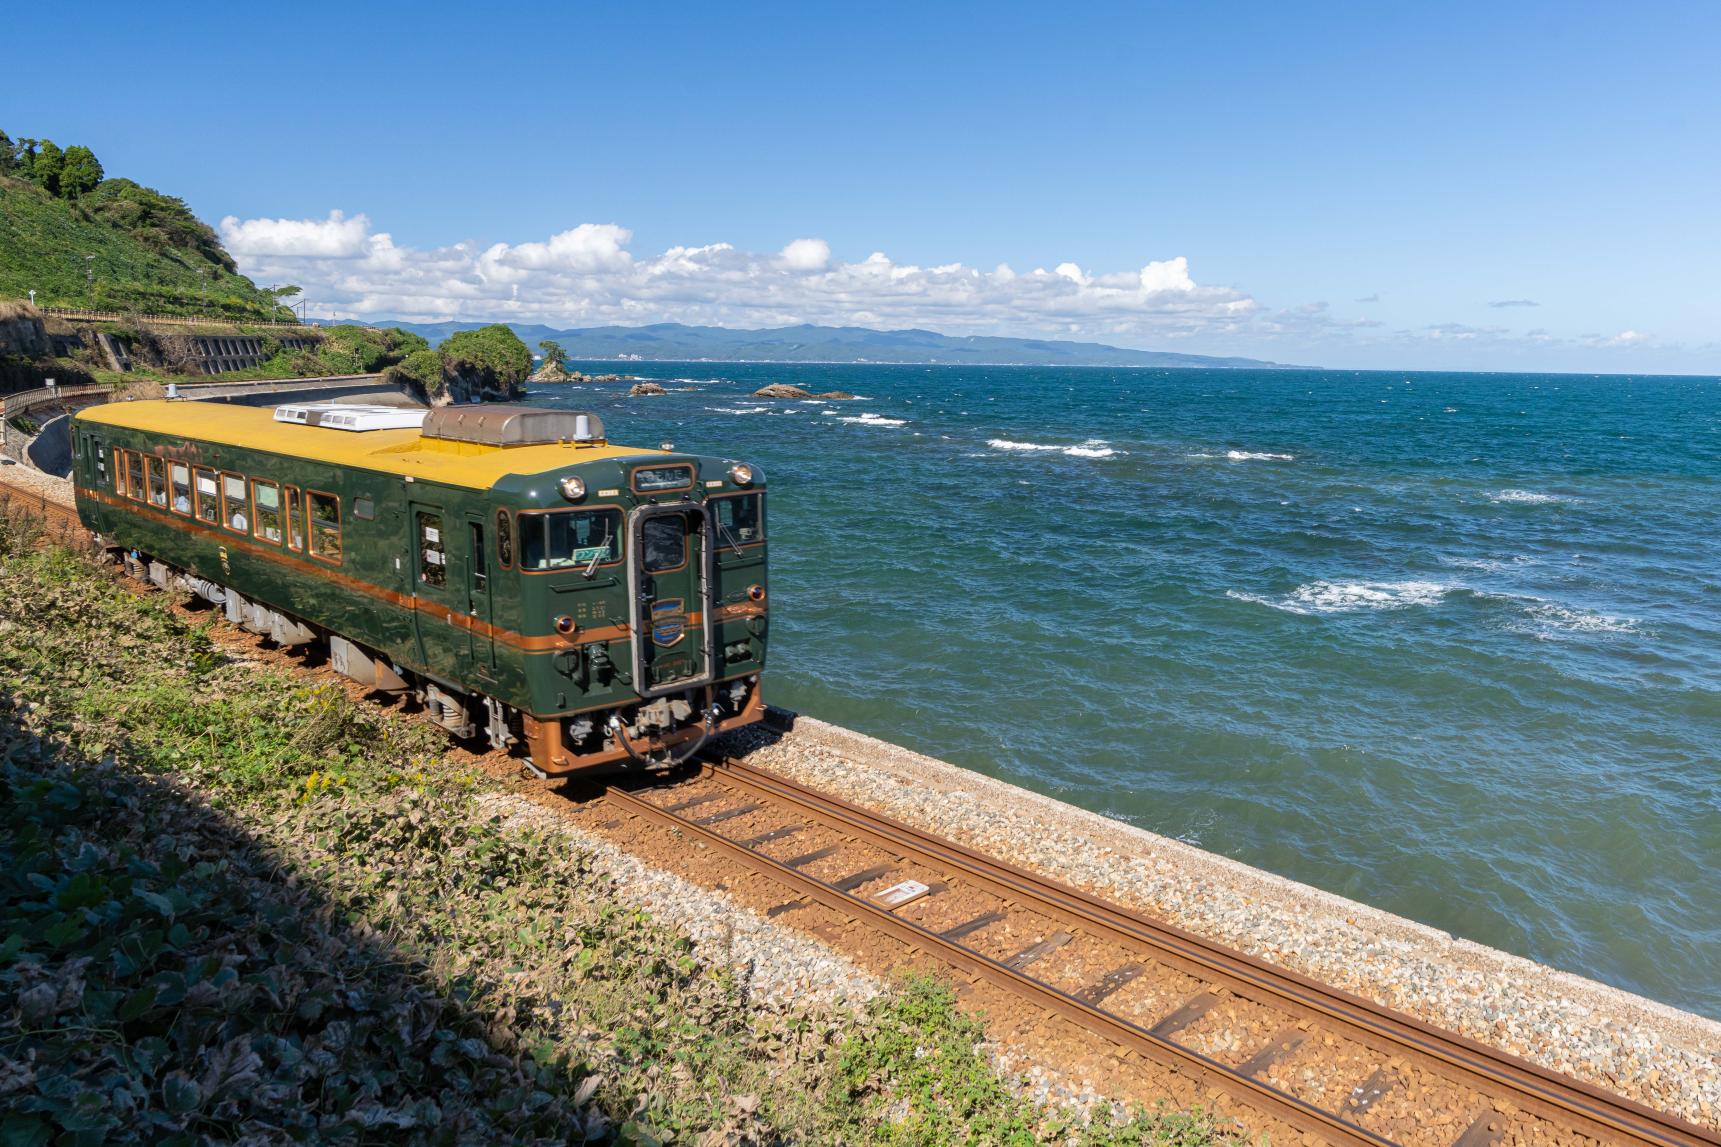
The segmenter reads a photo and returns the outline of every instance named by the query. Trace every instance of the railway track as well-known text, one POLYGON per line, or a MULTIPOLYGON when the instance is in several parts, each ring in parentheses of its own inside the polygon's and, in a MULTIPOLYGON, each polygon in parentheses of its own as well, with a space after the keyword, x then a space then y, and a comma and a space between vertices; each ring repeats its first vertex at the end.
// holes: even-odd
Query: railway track
POLYGON ((1690 1147, 1721 1141, 1703 1128, 1190 934, 1143 918, 1076 890, 732 759, 716 759, 667 785, 636 790, 612 785, 604 800, 627 814, 680 834, 782 886, 787 897, 771 914, 816 905, 1073 1024, 1130 1054, 1189 1078, 1310 1137, 1335 1144, 1422 1147, 1513 1147, 1536 1144, 1614 1143, 1690 1147))

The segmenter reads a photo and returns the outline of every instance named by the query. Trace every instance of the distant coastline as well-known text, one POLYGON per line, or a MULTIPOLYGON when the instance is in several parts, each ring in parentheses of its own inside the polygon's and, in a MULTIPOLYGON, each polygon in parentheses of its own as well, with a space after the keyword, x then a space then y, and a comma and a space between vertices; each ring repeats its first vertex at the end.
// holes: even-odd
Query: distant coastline
MULTIPOLYGON (((1123 348, 1088 342, 984 336, 950 336, 922 329, 876 330, 870 328, 804 325, 759 329, 737 329, 667 323, 636 327, 613 326, 559 329, 540 324, 506 324, 527 344, 550 338, 565 346, 570 359, 593 362, 709 362, 856 365, 1123 367, 1175 367, 1205 369, 1320 369, 1236 356, 1213 356, 1123 348)), ((380 327, 394 327, 420 335, 434 345, 457 332, 487 325, 479 322, 414 323, 388 319, 330 321, 380 327)))

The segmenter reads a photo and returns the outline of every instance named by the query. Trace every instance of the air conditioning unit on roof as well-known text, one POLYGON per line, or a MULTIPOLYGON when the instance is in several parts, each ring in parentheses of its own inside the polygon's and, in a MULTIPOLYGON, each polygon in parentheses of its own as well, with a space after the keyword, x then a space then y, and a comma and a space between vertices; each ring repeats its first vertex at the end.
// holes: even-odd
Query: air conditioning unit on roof
POLYGON ((416 428, 421 427, 429 410, 366 404, 308 403, 282 405, 275 408, 273 416, 275 421, 301 425, 353 431, 416 428))

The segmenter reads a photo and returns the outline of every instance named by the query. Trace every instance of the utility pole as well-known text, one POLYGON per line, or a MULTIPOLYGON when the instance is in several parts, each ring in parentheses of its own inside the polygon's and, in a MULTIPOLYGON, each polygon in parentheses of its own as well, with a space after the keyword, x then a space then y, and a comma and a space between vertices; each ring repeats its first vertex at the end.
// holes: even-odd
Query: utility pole
POLYGON ((85 269, 86 275, 86 302, 88 307, 93 310, 93 265, 94 255, 84 255, 86 265, 85 269))

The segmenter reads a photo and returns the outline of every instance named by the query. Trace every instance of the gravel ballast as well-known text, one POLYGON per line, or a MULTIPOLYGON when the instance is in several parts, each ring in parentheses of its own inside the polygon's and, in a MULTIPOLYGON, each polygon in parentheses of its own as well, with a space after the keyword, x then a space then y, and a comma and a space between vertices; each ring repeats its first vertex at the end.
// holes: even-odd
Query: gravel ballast
POLYGON ((1721 1024, 1584 978, 1452 936, 1435 929, 819 720, 799 715, 788 733, 743 730, 728 743, 750 763, 1087 891, 1154 918, 1705 1126, 1721 1131, 1721 1024))

